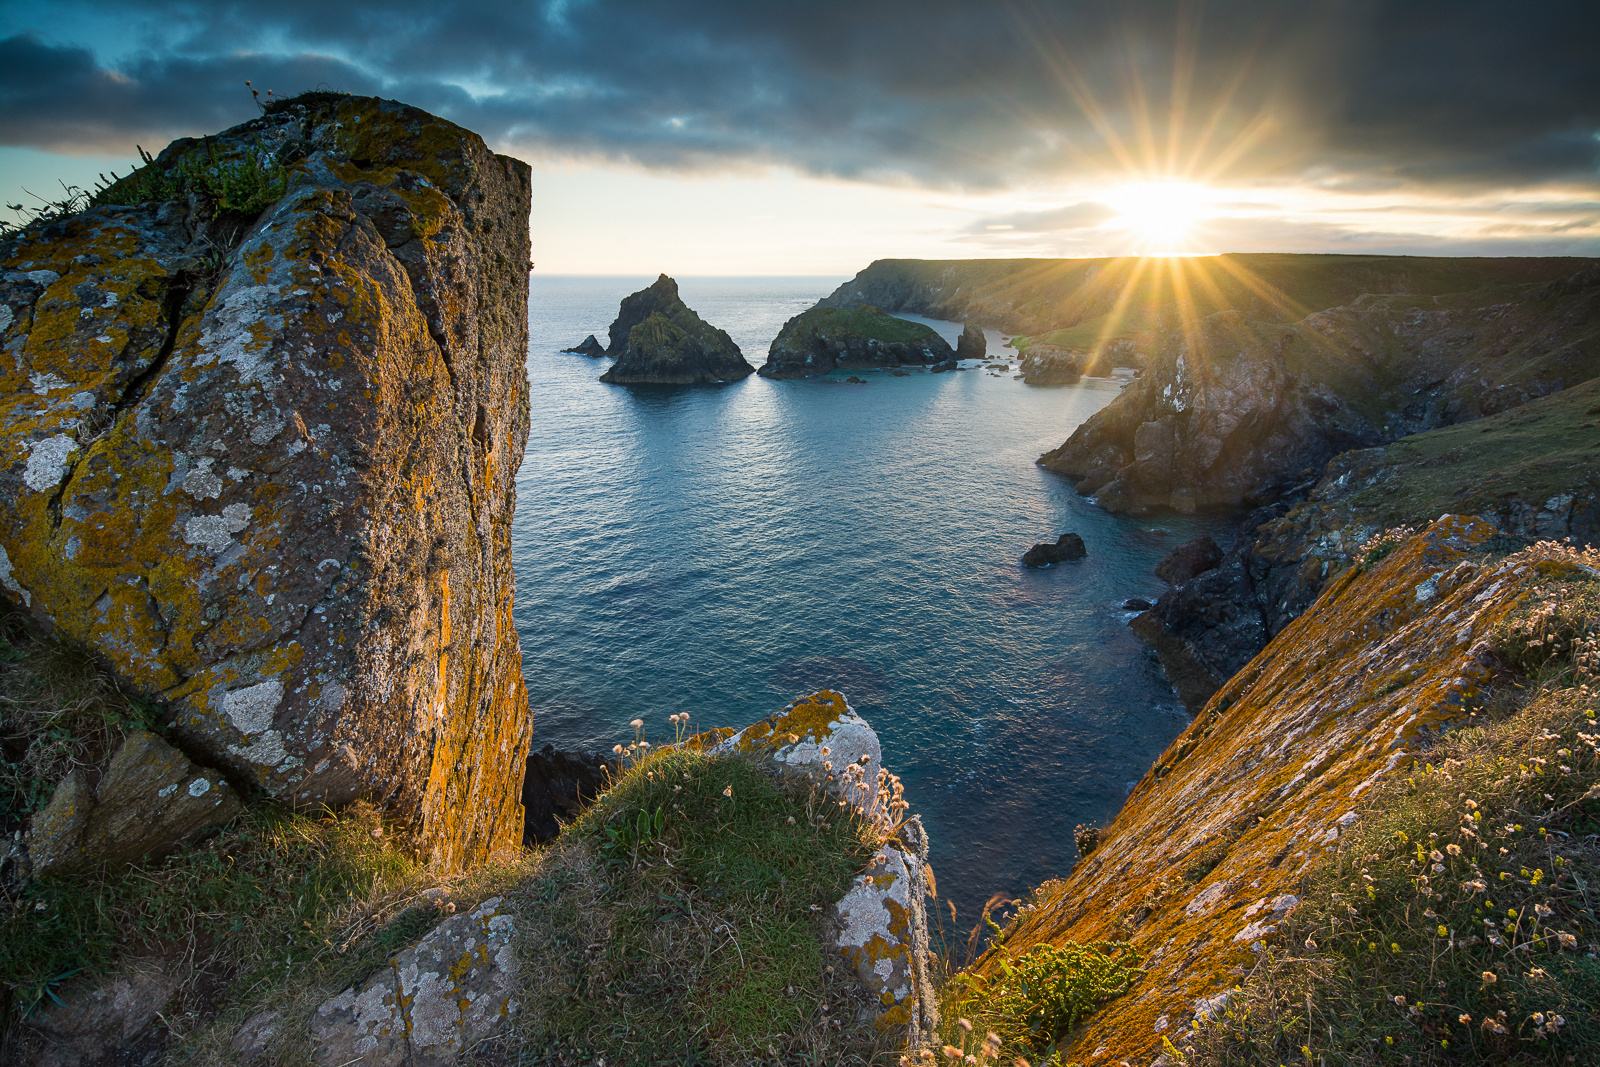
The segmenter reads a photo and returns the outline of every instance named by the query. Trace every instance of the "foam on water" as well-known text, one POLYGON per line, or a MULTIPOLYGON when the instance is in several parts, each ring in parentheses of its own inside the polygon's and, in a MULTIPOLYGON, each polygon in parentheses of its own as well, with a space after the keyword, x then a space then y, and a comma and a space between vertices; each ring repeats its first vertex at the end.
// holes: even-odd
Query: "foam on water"
MULTIPOLYGON (((901 775, 929 830, 942 895, 955 900, 965 926, 991 891, 1014 893, 1070 869, 1073 825, 1107 819, 1135 780, 1188 721, 1169 686, 1125 623, 1124 598, 1160 592, 1150 568, 1173 546, 1203 530, 1222 537, 1226 522, 1182 517, 1136 520, 1109 515, 1032 462, 1115 395, 1120 383, 1100 379, 1049 390, 976 370, 895 378, 884 372, 856 372, 870 382, 761 380, 702 387, 615 387, 595 380, 608 362, 558 352, 592 332, 603 338, 620 299, 652 278, 536 278, 531 282, 531 428, 512 535, 518 581, 515 611, 534 714, 535 746, 610 748, 639 716, 655 742, 670 736, 667 715, 688 710, 699 727, 742 726, 814 687, 839 687, 881 733, 886 764, 901 775), (1071 529, 1085 537, 1088 559, 1034 572, 1018 563, 1028 546, 1071 529)), ((683 299, 708 321, 727 330, 757 367, 782 323, 833 289, 840 279, 687 279, 679 279, 683 299)), ((960 324, 935 323, 953 344, 960 324)), ((1014 356, 990 331, 991 353, 1014 356)))

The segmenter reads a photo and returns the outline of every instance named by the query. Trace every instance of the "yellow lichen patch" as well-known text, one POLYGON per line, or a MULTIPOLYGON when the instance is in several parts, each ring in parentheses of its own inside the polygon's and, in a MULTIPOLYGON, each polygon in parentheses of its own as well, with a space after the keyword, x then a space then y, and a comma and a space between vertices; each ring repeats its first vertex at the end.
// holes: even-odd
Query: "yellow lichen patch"
POLYGON ((833 690, 823 690, 795 701, 779 712, 746 728, 737 745, 741 751, 749 751, 761 746, 793 744, 798 741, 823 742, 832 734, 833 728, 849 710, 843 695, 833 690))
POLYGON ((1492 675, 1484 639, 1517 606, 1537 568, 1513 562, 1489 563, 1471 553, 1494 534, 1486 524, 1447 516, 1367 570, 1352 569, 1330 581, 1317 601, 1218 693, 1138 784, 1097 848, 1066 879, 1041 886, 1002 941, 972 968, 980 977, 994 974, 1001 952, 1015 959, 1040 942, 1128 940, 1142 957, 1147 974, 1091 1018, 1062 1058, 1085 1061, 1104 1044, 1103 1060, 1145 1062, 1160 1049, 1156 1021, 1167 1015, 1172 1035, 1186 1026, 1195 1002, 1235 985, 1256 960, 1252 946, 1273 936, 1279 919, 1294 907, 1297 882, 1322 851, 1337 848, 1341 833, 1359 817, 1375 783, 1407 768, 1421 739, 1470 713, 1470 702, 1492 675))

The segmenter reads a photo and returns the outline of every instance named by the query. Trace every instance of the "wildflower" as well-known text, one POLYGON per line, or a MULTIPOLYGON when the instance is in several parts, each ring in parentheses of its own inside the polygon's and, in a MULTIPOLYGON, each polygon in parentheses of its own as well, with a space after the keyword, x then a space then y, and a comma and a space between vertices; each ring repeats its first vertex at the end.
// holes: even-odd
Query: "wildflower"
POLYGON ((641 729, 644 725, 643 719, 635 719, 630 721, 630 726, 636 730, 641 729))
POLYGON ((953 1062, 959 1062, 962 1058, 962 1054, 961 1050, 949 1045, 944 1045, 941 1050, 942 1054, 948 1059, 953 1062))
POLYGON ((1472 1021, 1471 1014, 1463 1013, 1458 1016, 1458 1023, 1462 1025, 1470 1025, 1472 1021))
POLYGON ((1401 1007, 1405 1006, 1406 1000, 1405 996, 1401 995, 1397 995, 1393 997, 1393 1001, 1396 1005, 1401 1007))
POLYGON ((983 1052, 986 1057, 992 1058, 998 1056, 1001 1045, 1001 1039, 999 1035, 991 1031, 987 1033, 983 1045, 983 1052))
POLYGON ((674 792, 681 792, 682 786, 675 784, 674 787, 674 792))
POLYGON ((831 753, 831 748, 825 745, 820 747, 819 754, 823 757, 828 757, 831 753))
POLYGON ((641 741, 639 744, 639 748, 646 749, 650 748, 650 743, 646 741, 641 741))
POLYGON ((787 818, 787 825, 795 825, 796 821, 795 817, 791 816, 787 818))
MULTIPOLYGON (((1548 973, 1543 968, 1535 967, 1529 971, 1527 977, 1531 979, 1540 979, 1548 977, 1548 973)), ((1542 1024, 1542 1018, 1538 1020, 1542 1024)))
POLYGON ((1466 800, 1464 805, 1469 811, 1474 810, 1479 806, 1474 800, 1469 799, 1466 800))
POLYGON ((725 797, 732 798, 733 794, 731 784, 727 785, 721 793, 725 797))
POLYGON ((964 1018, 958 1018, 957 1023, 958 1027, 965 1033, 970 1034, 973 1029, 973 1024, 968 1020, 964 1018))
POLYGON ((1435 863, 1440 863, 1443 859, 1443 855, 1438 850, 1434 850, 1429 853, 1429 858, 1435 863))
POLYGON ((1554 913, 1553 909, 1544 905, 1535 905, 1535 912, 1538 919, 1543 920, 1548 920, 1554 913))
POLYGON ((1486 985, 1495 984, 1498 980, 1497 975, 1491 971, 1485 971, 1481 973, 1483 982, 1486 985))
POLYGON ((1442 924, 1437 927, 1437 935, 1440 937, 1445 937, 1449 934, 1447 928, 1442 924))
POLYGON ((623 747, 620 743, 615 745, 614 745, 612 750, 614 754, 620 756, 624 751, 623 747))
POLYGON ((1574 934, 1563 931, 1557 933, 1558 939, 1562 948, 1568 950, 1576 950, 1577 946, 1577 940, 1574 934))
POLYGON ((1485 1019, 1482 1025, 1482 1029, 1488 1030, 1494 1033, 1503 1035, 1508 1032, 1506 1028, 1494 1019, 1485 1019))
POLYGON ((1459 845, 1452 843, 1447 846, 1446 851, 1453 856, 1459 856, 1461 853, 1461 849, 1459 845))

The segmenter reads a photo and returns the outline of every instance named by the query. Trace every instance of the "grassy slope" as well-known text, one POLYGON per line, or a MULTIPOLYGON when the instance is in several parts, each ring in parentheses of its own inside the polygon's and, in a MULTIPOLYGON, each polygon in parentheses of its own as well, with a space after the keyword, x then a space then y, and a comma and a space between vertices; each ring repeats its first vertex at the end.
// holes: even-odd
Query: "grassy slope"
POLYGON ((836 337, 852 334, 886 343, 920 343, 936 335, 936 331, 925 325, 892 316, 874 307, 853 309, 815 308, 789 321, 775 344, 803 351, 817 336, 836 337))

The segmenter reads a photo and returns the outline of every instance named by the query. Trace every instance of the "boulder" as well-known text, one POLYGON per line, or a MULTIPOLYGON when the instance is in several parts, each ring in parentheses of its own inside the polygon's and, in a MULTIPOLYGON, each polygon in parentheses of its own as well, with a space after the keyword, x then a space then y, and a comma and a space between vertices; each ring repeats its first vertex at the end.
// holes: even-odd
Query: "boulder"
POLYGON ((523 844, 528 847, 551 839, 609 785, 608 760, 596 753, 558 751, 548 744, 540 750, 529 754, 522 789, 522 802, 525 813, 523 844))
POLYGON ((63 992, 62 1001, 35 1015, 27 1024, 39 1043, 38 1058, 27 1060, 39 1067, 79 1067, 87 1064, 160 1063, 165 1034, 151 1032, 180 985, 172 965, 156 958, 142 958, 124 965, 116 976, 92 985, 83 982, 63 992))
POLYGON ((75 772, 60 783, 47 808, 34 818, 27 839, 34 874, 61 872, 105 864, 113 866, 162 856, 182 842, 192 840, 211 828, 231 821, 242 809, 236 792, 216 771, 198 766, 156 735, 141 730, 130 735, 117 750, 92 794, 81 772, 75 772))
POLYGON ((1043 568, 1062 562, 1084 558, 1086 554, 1086 547, 1081 537, 1075 533, 1065 533, 1059 537, 1057 543, 1037 543, 1022 556, 1022 565, 1034 568, 1043 568))
POLYGON ((1153 606, 1149 601, 1139 597, 1130 597, 1121 604, 1122 610, 1142 612, 1147 611, 1153 606))
POLYGON ((296 808, 372 795, 415 832, 424 857, 453 867, 518 843, 523 822, 516 792, 527 738, 527 706, 515 626, 509 524, 527 427, 526 316, 530 179, 527 164, 494 154, 471 132, 403 104, 364 97, 292 102, 201 143, 181 139, 78 215, 30 226, 0 243, 0 572, 0 594, 40 626, 92 650, 128 689, 156 699, 177 742, 234 779, 296 808), (186 173, 255 167, 263 193, 245 201, 182 185, 186 173))
POLYGON ((960 360, 971 359, 978 360, 985 359, 987 352, 987 342, 982 328, 972 321, 965 322, 956 350, 956 358, 960 360))
POLYGON ((610 329, 611 342, 606 354, 616 357, 616 362, 599 379, 610 384, 690 384, 739 380, 755 371, 726 332, 707 324, 681 301, 675 280, 662 273, 654 284, 625 298, 610 329))
POLYGON ((1211 537, 1203 535, 1180 545, 1156 565, 1154 572, 1156 576, 1172 585, 1180 585, 1201 573, 1216 567, 1223 560, 1223 552, 1211 537))
POLYGON ((817 306, 787 321, 769 348, 768 360, 758 372, 764 377, 779 379, 814 377, 837 369, 896 368, 907 365, 918 366, 953 361, 954 351, 931 327, 892 316, 875 307, 846 310, 817 306))
POLYGON ((604 357, 607 353, 605 347, 600 344, 594 334, 590 334, 576 346, 562 349, 562 353, 572 353, 594 358, 604 357))
MULTIPOLYGON (((329 1067, 360 1063, 369 1067, 443 1067, 456 1063, 462 1052, 498 1034, 519 1007, 514 995, 520 964, 512 945, 516 922, 499 897, 491 897, 468 913, 444 920, 413 947, 399 953, 358 988, 349 989, 319 1005, 311 1024, 319 1064, 329 1067)), ((236 1037, 237 1044, 269 1043, 272 1035, 260 1040, 263 1020, 256 1016, 236 1037)))
POLYGON ((953 359, 948 359, 933 364, 929 369, 934 373, 958 370, 960 365, 953 359))

